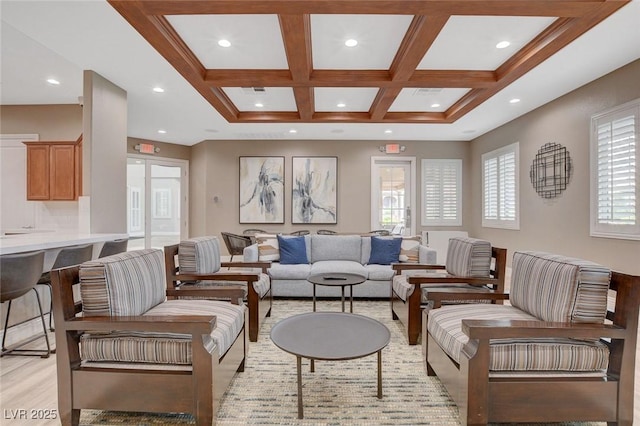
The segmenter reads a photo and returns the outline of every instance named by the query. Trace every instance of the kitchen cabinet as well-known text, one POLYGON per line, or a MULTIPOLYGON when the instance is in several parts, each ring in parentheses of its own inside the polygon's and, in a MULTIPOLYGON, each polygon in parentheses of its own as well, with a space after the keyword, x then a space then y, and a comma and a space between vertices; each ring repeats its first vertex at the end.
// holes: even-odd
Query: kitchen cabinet
POLYGON ((82 137, 75 141, 52 141, 24 142, 27 147, 27 200, 76 200, 82 191, 82 137))

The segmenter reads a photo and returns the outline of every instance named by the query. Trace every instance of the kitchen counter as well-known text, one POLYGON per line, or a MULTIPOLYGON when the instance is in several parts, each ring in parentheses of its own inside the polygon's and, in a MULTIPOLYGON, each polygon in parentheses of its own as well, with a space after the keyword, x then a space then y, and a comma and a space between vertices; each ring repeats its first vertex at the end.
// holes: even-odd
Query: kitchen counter
POLYGON ((97 233, 93 234, 74 232, 35 232, 22 234, 0 236, 0 255, 25 252, 37 250, 44 250, 48 252, 53 252, 65 247, 90 243, 94 244, 94 256, 98 248, 106 241, 129 237, 126 233, 97 233))

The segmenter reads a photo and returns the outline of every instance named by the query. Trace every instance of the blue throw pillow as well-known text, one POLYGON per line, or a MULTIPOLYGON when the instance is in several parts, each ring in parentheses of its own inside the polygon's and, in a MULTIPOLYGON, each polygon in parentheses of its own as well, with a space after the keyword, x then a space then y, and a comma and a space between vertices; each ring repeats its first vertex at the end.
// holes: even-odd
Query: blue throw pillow
POLYGON ((309 262, 307 257, 305 240, 304 236, 290 237, 283 237, 279 235, 277 237, 279 246, 280 256, 279 264, 308 264, 309 262))
POLYGON ((401 249, 402 238, 383 238, 372 236, 371 239, 371 252, 368 264, 375 264, 390 265, 388 264, 399 262, 399 257, 401 249))

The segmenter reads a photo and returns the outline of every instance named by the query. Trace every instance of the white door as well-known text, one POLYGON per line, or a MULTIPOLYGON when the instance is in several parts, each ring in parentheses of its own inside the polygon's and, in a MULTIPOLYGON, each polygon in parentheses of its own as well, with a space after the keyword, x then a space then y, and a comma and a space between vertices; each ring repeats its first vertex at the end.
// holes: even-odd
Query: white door
POLYGON ((371 230, 386 229, 396 234, 409 235, 415 235, 416 230, 415 225, 415 187, 416 163, 415 157, 372 157, 371 164, 371 230))
POLYGON ((188 236, 188 162, 184 160, 161 159, 132 156, 127 159, 127 217, 128 231, 130 238, 129 249, 154 248, 162 248, 167 245, 175 244, 188 236))

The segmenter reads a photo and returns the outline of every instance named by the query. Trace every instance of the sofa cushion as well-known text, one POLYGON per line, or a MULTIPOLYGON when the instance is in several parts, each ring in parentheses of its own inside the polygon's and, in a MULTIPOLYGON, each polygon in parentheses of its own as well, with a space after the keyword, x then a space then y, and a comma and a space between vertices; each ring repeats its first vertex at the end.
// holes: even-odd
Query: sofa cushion
POLYGON ((607 308, 607 296, 609 288, 611 273, 609 269, 589 261, 541 252, 516 252, 513 257, 510 293, 510 301, 512 305, 519 308, 544 321, 587 323, 603 323, 607 308))
POLYGON ((166 287, 164 265, 164 256, 162 250, 156 249, 147 249, 126 252, 86 262, 81 265, 79 270, 81 295, 83 302, 83 316, 118 316, 141 315, 153 307, 164 301, 166 297, 166 287))
MULTIPOLYGON (((172 333, 128 332, 116 332, 112 333, 86 333, 81 336, 81 357, 83 361, 110 362, 124 362, 178 364, 188 365, 192 364, 191 336, 187 334, 172 333)), ((160 304, 146 312, 144 316, 211 315, 216 315, 216 326, 211 334, 212 342, 216 343, 219 355, 223 356, 233 343, 244 325, 244 317, 245 307, 241 305, 234 305, 228 302, 207 300, 170 300, 160 304)))
POLYGON ((272 279, 277 280, 306 280, 310 273, 311 268, 311 264, 282 265, 279 263, 272 263, 268 271, 272 279))
POLYGON ((370 257, 367 263, 372 264, 390 265, 392 263, 398 263, 401 249, 402 238, 388 238, 372 236, 371 239, 371 252, 370 257))
POLYGON ((313 263, 320 261, 337 260, 361 262, 361 237, 358 235, 311 235, 311 256, 310 261, 313 263))
POLYGON ((218 272, 221 266, 220 257, 220 248, 218 238, 214 236, 201 237, 193 238, 181 241, 179 245, 178 257, 180 272, 184 273, 207 274, 218 272))
POLYGON ((404 236, 402 238, 401 249, 399 257, 399 261, 403 263, 419 263, 419 248, 422 240, 421 236, 404 236))
POLYGON ((304 236, 282 236, 278 235, 278 242, 280 253, 280 263, 284 265, 287 264, 307 264, 309 263, 306 252, 305 240, 304 236))
MULTIPOLYGON (((501 339, 491 340, 489 371, 535 371, 604 372, 608 365, 609 351, 607 346, 600 342, 590 342, 561 338, 551 339, 501 339)), ((492 320, 498 318, 502 320, 519 320, 536 321, 537 318, 514 307, 506 305, 480 304, 446 306, 428 312, 428 331, 441 348, 459 364, 461 358, 460 353, 469 340, 467 335, 462 332, 462 319, 492 320)))
POLYGON ((365 269, 368 275, 368 280, 383 281, 390 281, 396 272, 388 265, 370 264, 365 265, 365 269))
POLYGON ((279 261, 279 248, 278 243, 277 236, 273 234, 256 234, 255 237, 258 248, 258 261, 279 261))
POLYGON ((480 277, 488 277, 490 274, 490 270, 492 249, 491 245, 488 241, 472 238, 455 237, 449 240, 447 252, 446 269, 449 274, 457 276, 480 277))
POLYGON ((322 261, 314 262, 311 266, 310 275, 313 275, 327 273, 350 273, 360 275, 366 279, 368 277, 366 268, 358 262, 353 261, 335 260, 330 260, 328 261, 322 261))

